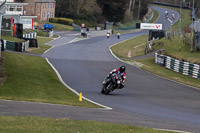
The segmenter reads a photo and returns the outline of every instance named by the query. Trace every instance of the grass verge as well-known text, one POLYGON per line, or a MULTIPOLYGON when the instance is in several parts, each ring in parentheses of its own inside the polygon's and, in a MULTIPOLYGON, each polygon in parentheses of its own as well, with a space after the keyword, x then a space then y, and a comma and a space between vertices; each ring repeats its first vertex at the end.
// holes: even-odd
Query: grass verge
POLYGON ((139 36, 126 41, 127 42, 123 42, 111 47, 111 49, 115 55, 119 57, 120 58, 131 58, 135 56, 143 55, 145 54, 144 49, 145 49, 148 37, 147 35, 142 35, 144 36, 139 36))
POLYGON ((195 79, 173 71, 166 68, 162 66, 160 66, 156 64, 155 65, 155 61, 154 57, 150 58, 141 59, 133 60, 137 62, 138 62, 142 64, 143 64, 141 68, 142 68, 150 72, 163 77, 179 82, 185 84, 195 87, 200 88, 200 80, 195 79))
MULTIPOLYGON (((133 21, 128 23, 124 25, 120 23, 118 23, 118 26, 123 27, 131 27, 136 26, 136 23, 140 21, 138 19, 137 21, 133 21)), ((154 15, 150 21, 148 22, 151 23, 152 23, 156 21, 159 16, 159 12, 155 10, 152 10, 154 14, 154 15)), ((114 34, 121 33, 128 33, 134 30, 119 30, 116 28, 114 28, 114 34)), ((136 29, 133 31, 138 30, 140 29, 136 29)))
POLYGON ((49 24, 53 24, 54 26, 53 30, 54 28, 54 30, 63 31, 72 31, 74 28, 71 26, 57 23, 45 22, 35 21, 39 23, 40 28, 43 28, 43 25, 48 23, 49 24))
POLYGON ((46 60, 40 57, 31 56, 9 52, 3 52, 3 56, 5 57, 5 74, 7 75, 6 82, 0 88, 0 99, 18 100, 25 101, 41 102, 50 103, 61 104, 78 106, 87 107, 97 107, 97 106, 84 100, 81 102, 78 101, 78 96, 73 93, 67 88, 63 85, 61 83, 57 77, 57 76, 50 66, 47 64, 46 60))
POLYGON ((36 48, 30 47, 28 51, 29 52, 37 54, 42 54, 47 50, 53 46, 47 45, 44 44, 46 43, 53 40, 52 38, 42 37, 37 37, 38 43, 38 48, 36 48))
MULTIPOLYGON (((115 55, 123 60, 132 64, 135 64, 135 60, 137 62, 144 65, 140 65, 140 67, 148 71, 163 77, 192 86, 199 88, 200 88, 200 80, 195 79, 191 77, 187 76, 181 74, 155 64, 154 57, 150 58, 131 60, 131 58, 135 56, 144 55, 144 47, 147 45, 141 45, 146 42, 145 41, 147 38, 147 36, 141 36, 134 38, 122 43, 120 43, 116 45, 111 47, 111 49, 115 55), (132 55, 130 57, 126 56, 128 55, 132 55), (128 54, 131 53, 133 54, 128 54)), ((161 40, 156 41, 155 45, 153 47, 153 51, 164 48, 165 50, 165 54, 170 55, 174 57, 182 60, 189 61, 195 63, 200 63, 199 54, 199 52, 194 53, 190 54, 190 50, 188 45, 182 45, 182 50, 183 51, 179 52, 178 41, 178 37, 172 41, 163 39, 161 40)))
POLYGON ((0 116, 0 132, 7 133, 33 133, 37 132, 50 133, 79 133, 77 132, 84 133, 103 133, 107 132, 112 133, 171 133, 173 132, 166 131, 154 130, 154 129, 138 127, 132 127, 134 126, 115 124, 102 122, 86 121, 73 120, 65 119, 53 119, 49 118, 31 117, 14 117, 0 116))
POLYGON ((159 12, 158 11, 153 9, 154 10, 152 10, 154 15, 153 16, 151 20, 150 19, 149 23, 153 23, 154 22, 158 19, 159 15, 159 12))
POLYGON ((1 39, 4 40, 15 42, 25 42, 25 40, 14 37, 8 36, 1 36, 1 39))
POLYGON ((155 51, 159 49, 165 49, 165 52, 164 50, 163 54, 168 55, 177 59, 181 60, 186 61, 197 64, 200 64, 200 60, 199 55, 200 57, 200 51, 198 51, 191 53, 190 50, 190 46, 185 44, 183 44, 182 39, 181 37, 181 51, 179 51, 179 40, 178 36, 175 36, 175 37, 172 41, 163 39, 159 40, 154 42, 153 49, 155 51))
MULTIPOLYGON (((199 88, 200 88, 200 80, 195 79, 191 77, 180 74, 155 64, 154 62, 154 58, 139 59, 135 60, 130 60, 130 58, 134 57, 135 56, 144 55, 144 46, 141 44, 146 43, 147 37, 147 36, 140 36, 114 46, 111 49, 115 55, 122 59, 122 60, 127 61, 132 64, 135 64, 135 61, 138 62, 144 65, 139 66, 146 70, 153 73, 182 83, 199 88), (129 58, 128 55, 132 55, 129 58)), ((153 51, 160 49, 165 49, 165 54, 169 55, 178 59, 191 62, 200 64, 199 53, 199 52, 194 53, 190 54, 190 47, 189 45, 181 44, 182 48, 182 52, 179 52, 179 42, 178 37, 175 37, 172 41, 163 39, 154 42, 155 44, 153 47, 153 51)), ((191 19, 190 15, 191 11, 189 10, 183 9, 182 18, 182 29, 186 28, 191 22, 190 18, 191 19)), ((174 29, 178 29, 178 23, 174 24, 174 29)), ((179 8, 171 8, 170 6, 170 9, 177 10, 175 11, 179 12, 179 8)), ((164 6, 158 6, 160 7, 167 8, 169 7, 164 6)))

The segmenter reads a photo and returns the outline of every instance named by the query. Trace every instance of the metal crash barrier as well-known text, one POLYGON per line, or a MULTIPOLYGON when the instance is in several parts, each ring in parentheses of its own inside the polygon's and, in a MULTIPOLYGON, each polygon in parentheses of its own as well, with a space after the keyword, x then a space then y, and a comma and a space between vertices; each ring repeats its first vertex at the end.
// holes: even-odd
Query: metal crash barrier
POLYGON ((190 62, 186 62, 178 60, 168 56, 157 54, 159 53, 155 53, 155 63, 163 66, 167 68, 176 72, 178 72, 182 74, 190 76, 197 79, 200 79, 200 65, 191 63, 190 62))

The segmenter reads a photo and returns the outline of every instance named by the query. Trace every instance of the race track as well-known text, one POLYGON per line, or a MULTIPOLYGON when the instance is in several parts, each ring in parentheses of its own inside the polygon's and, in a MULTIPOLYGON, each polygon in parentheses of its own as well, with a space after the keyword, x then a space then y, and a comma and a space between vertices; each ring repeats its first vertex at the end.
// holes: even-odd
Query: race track
MULTIPOLYGON (((57 70, 66 84, 78 92, 82 92, 83 96, 91 100, 106 106, 113 108, 113 110, 102 110, 105 114, 98 110, 92 112, 86 111, 85 115, 87 115, 89 120, 95 120, 108 121, 122 123, 127 123, 133 125, 150 126, 148 127, 162 128, 195 132, 200 132, 200 90, 162 78, 136 67, 129 65, 118 60, 112 55, 109 49, 111 46, 122 41, 141 35, 148 34, 148 30, 143 30, 121 35, 121 37, 118 41, 116 35, 112 35, 108 40, 105 36, 96 37, 72 43, 66 43, 70 41, 64 42, 65 35, 64 33, 60 33, 61 38, 49 43, 56 46, 43 55, 43 57, 47 58, 50 62, 57 70), (107 95, 109 96, 100 94, 102 82, 109 71, 120 66, 124 64, 127 68, 127 80, 125 84, 125 88, 121 90, 117 90, 107 95), (113 112, 108 115, 107 112, 113 112), (89 115, 90 113, 93 117, 89 115), (111 119, 106 119, 106 117, 111 119)), ((160 12, 160 16, 156 23, 163 23, 165 29, 169 28, 170 23, 164 20, 164 11, 168 10, 169 14, 173 13, 178 17, 178 13, 172 10, 155 7, 152 7, 160 12)), ((66 117, 63 113, 64 109, 56 110, 58 114, 63 114, 59 117, 66 117)), ((44 116, 41 111, 39 116, 44 116)), ((70 38, 75 38, 76 34, 70 38)), ((48 117, 53 117, 55 116, 48 115, 48 117)), ((70 118, 70 110, 68 116, 70 118)), ((56 108, 55 104, 54 108, 56 108)), ((71 112, 73 112, 72 108, 71 112)))

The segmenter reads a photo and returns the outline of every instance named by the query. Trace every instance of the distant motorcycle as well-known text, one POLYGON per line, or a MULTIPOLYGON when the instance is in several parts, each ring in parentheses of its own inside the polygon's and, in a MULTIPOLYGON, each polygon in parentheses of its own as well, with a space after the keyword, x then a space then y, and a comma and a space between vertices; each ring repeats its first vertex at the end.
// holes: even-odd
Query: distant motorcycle
POLYGON ((117 36, 118 39, 120 39, 120 33, 118 33, 117 36))
POLYGON ((108 95, 108 94, 116 89, 119 89, 122 82, 122 81, 121 77, 116 74, 117 73, 112 73, 111 76, 110 76, 106 79, 104 80, 103 85, 101 92, 103 94, 108 95))
POLYGON ((108 39, 110 37, 110 33, 108 33, 106 35, 108 39))

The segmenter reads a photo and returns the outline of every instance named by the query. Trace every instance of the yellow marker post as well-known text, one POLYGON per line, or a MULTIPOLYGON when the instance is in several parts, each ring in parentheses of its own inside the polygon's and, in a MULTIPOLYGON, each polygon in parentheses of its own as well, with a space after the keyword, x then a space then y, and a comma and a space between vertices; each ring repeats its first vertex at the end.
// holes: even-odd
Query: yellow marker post
POLYGON ((82 101, 82 92, 80 92, 79 101, 83 102, 82 101))

